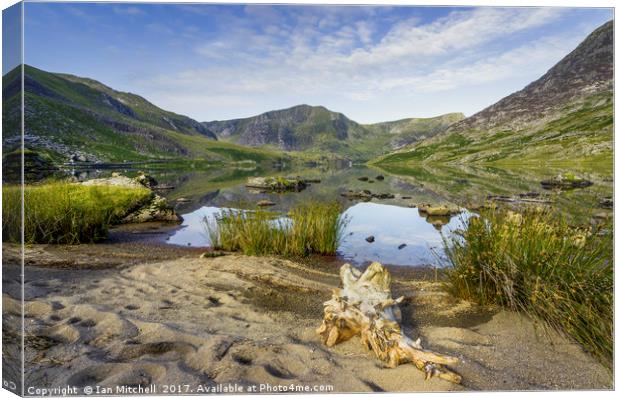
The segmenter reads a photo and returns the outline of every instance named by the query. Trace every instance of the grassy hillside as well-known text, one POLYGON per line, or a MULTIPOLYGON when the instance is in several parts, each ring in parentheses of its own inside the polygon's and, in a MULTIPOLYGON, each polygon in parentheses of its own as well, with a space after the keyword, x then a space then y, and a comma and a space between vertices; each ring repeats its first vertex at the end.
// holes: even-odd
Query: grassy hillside
MULTIPOLYGON (((133 94, 116 91, 94 80, 63 74, 49 73, 30 66, 25 66, 25 144, 27 148, 48 153, 58 161, 67 161, 71 156, 90 161, 141 161, 157 159, 203 159, 217 161, 253 160, 259 162, 273 159, 278 155, 266 150, 248 148, 218 141, 215 135, 200 123, 190 118, 160 109, 143 98, 133 94)), ((6 154, 19 146, 20 122, 20 72, 16 69, 3 76, 3 127, 3 147, 6 154)))
POLYGON ((494 163, 498 164, 525 163, 553 163, 558 164, 565 162, 572 164, 605 162, 612 168, 613 150, 613 94, 609 91, 585 97, 565 105, 556 112, 537 122, 524 125, 521 129, 500 125, 491 130, 476 129, 447 133, 404 150, 377 159, 373 163, 380 165, 386 165, 392 163, 415 164, 421 162, 464 163, 494 163))
POLYGON ((451 113, 443 115, 429 118, 410 118, 392 121, 364 125, 365 128, 369 130, 379 139, 383 139, 393 148, 399 148, 431 137, 446 130, 450 126, 466 117, 461 113, 451 113))

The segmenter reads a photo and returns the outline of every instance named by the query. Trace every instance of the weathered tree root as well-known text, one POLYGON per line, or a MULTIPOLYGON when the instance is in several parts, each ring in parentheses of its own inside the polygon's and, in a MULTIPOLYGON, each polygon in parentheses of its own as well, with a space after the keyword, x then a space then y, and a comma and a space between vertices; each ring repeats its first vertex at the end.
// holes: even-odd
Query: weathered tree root
POLYGON ((371 351, 391 369, 401 364, 410 362, 426 374, 426 379, 437 377, 456 383, 461 383, 461 376, 444 366, 458 363, 458 358, 442 355, 422 349, 420 340, 414 341, 403 334, 399 322, 401 317, 398 305, 404 298, 392 299, 390 289, 391 277, 388 271, 378 262, 374 262, 363 273, 347 264, 341 266, 340 277, 343 285, 343 289, 334 289, 332 298, 324 304, 324 318, 322 324, 316 331, 322 338, 325 345, 330 347, 359 335, 364 346, 371 351))

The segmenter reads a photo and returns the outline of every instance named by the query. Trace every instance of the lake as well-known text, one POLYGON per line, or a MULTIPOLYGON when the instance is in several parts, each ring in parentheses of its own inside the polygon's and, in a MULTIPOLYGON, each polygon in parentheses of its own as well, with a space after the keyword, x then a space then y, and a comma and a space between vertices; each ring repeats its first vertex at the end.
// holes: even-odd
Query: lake
MULTIPOLYGON (((160 184, 169 188, 160 191, 184 218, 183 224, 168 234, 167 244, 208 248, 210 244, 204 224, 205 217, 212 218, 224 208, 241 209, 256 209, 256 203, 261 200, 268 200, 276 204, 268 209, 285 215, 294 204, 311 200, 334 200, 340 203, 348 220, 337 255, 357 266, 363 266, 374 260, 388 265, 411 266, 446 266, 443 238, 448 238, 476 213, 465 210, 469 204, 482 203, 488 195, 516 195, 526 193, 536 193, 553 202, 555 208, 582 221, 597 213, 611 214, 611 210, 601 209, 598 204, 601 199, 612 195, 613 182, 611 172, 578 170, 573 172, 593 181, 594 185, 588 188, 565 191, 544 191, 539 182, 566 170, 554 168, 426 167, 386 170, 361 166, 339 167, 309 167, 284 170, 274 169, 267 170, 247 165, 240 167, 215 167, 189 163, 180 167, 144 166, 140 168, 154 176, 160 184), (298 176, 304 179, 319 180, 300 192, 274 193, 248 188, 244 185, 248 177, 269 176, 298 176), (461 206, 464 211, 456 216, 438 219, 421 214, 415 206, 422 203, 438 204, 451 203, 461 206), (368 190, 374 193, 388 193, 394 195, 393 199, 350 200, 340 195, 349 190, 368 190), (373 242, 366 241, 371 236, 375 238, 373 242)), ((111 170, 78 170, 74 172, 81 180, 109 174, 111 170)), ((136 172, 137 167, 117 170, 130 176, 136 172)))

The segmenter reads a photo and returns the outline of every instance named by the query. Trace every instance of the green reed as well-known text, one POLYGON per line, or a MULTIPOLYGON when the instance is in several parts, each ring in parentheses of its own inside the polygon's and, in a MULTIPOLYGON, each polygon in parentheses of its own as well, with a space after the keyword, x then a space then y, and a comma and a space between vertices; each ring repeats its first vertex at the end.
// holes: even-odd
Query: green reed
POLYGON ((289 213, 287 218, 275 213, 260 209, 253 211, 223 210, 214 221, 205 220, 205 225, 213 246, 220 249, 232 251, 240 251, 248 255, 281 255, 291 257, 303 257, 312 254, 332 255, 336 253, 346 221, 341 215, 341 206, 336 203, 311 202, 295 206, 289 213))
MULTIPOLYGON (((24 190, 24 243, 76 244, 96 241, 106 237, 109 226, 149 199, 152 192, 145 188, 129 188, 114 186, 87 186, 62 182, 37 185, 25 185, 24 190)), ((21 187, 14 185, 2 185, 3 237, 4 241, 21 242, 21 187)))
POLYGON ((532 209, 517 213, 507 210, 492 209, 469 219, 466 228, 445 242, 447 254, 452 266, 448 273, 447 289, 458 297, 482 304, 498 305, 522 312, 544 321, 546 325, 563 332, 570 336, 607 366, 611 366, 613 358, 613 237, 610 229, 595 227, 576 228, 569 225, 565 218, 549 211, 532 209))

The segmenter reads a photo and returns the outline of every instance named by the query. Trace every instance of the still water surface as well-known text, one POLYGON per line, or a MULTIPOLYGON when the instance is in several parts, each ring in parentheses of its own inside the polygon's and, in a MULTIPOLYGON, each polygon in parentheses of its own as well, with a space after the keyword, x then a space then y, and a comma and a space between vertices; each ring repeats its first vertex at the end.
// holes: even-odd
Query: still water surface
MULTIPOLYGON (((357 203, 346 210, 343 215, 348 221, 343 232, 343 238, 338 249, 339 256, 357 266, 361 266, 373 261, 379 261, 385 264, 408 266, 445 265, 442 236, 449 237, 454 230, 461 227, 469 215, 464 213, 451 219, 444 226, 434 225, 419 213, 417 209, 377 203, 357 203), (375 241, 369 242, 365 239, 372 235, 375 241)), ((205 220, 212 222, 217 214, 221 213, 221 208, 206 206, 184 215, 182 227, 169 238, 168 243, 178 245, 204 246, 208 247, 211 243, 205 228, 205 220)))

